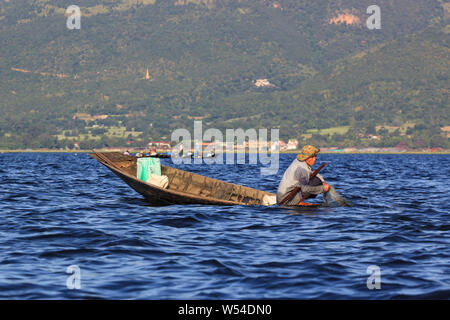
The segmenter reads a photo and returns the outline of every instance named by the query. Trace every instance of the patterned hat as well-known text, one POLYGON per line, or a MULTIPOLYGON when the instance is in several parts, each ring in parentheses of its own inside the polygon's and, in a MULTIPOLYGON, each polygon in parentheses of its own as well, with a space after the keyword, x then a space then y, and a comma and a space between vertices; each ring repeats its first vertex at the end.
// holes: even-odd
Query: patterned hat
POLYGON ((304 161, 309 158, 312 157, 316 156, 320 151, 320 149, 316 148, 315 147, 310 145, 307 145, 303 147, 301 153, 297 155, 297 159, 300 161, 304 161))

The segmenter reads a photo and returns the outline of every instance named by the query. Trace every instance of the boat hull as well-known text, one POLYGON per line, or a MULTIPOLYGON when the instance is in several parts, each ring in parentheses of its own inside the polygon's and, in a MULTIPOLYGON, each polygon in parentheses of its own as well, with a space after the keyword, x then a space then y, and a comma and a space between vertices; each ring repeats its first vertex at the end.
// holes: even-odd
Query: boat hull
POLYGON ((148 183, 136 178, 135 173, 136 157, 125 156, 119 153, 91 153, 90 156, 97 160, 109 169, 134 190, 140 194, 152 205, 158 206, 177 204, 231 205, 262 205, 264 196, 274 196, 271 193, 250 188, 229 183, 181 170, 166 166, 162 166, 162 172, 170 177, 169 190, 148 183))

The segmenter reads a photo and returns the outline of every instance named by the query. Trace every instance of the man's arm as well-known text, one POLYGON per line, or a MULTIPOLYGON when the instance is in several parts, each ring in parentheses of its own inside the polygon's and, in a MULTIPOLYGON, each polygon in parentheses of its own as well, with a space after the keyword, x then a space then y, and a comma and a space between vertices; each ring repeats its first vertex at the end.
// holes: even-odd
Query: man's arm
POLYGON ((328 192, 330 188, 330 187, 325 181, 323 177, 319 174, 317 174, 316 177, 317 177, 322 181, 324 189, 324 192, 328 192))

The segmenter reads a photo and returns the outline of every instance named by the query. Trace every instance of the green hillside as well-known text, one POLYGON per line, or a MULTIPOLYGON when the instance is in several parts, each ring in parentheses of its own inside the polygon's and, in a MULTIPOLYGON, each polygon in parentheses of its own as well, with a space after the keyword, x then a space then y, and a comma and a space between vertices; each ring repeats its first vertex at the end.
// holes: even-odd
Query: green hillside
POLYGON ((168 139, 175 128, 192 127, 194 119, 202 118, 205 126, 220 128, 279 127, 282 138, 299 138, 303 141, 335 146, 376 145, 391 146, 403 141, 412 147, 431 146, 449 147, 449 140, 442 128, 449 126, 448 82, 449 68, 449 3, 437 0, 378 0, 382 15, 382 30, 368 30, 366 9, 373 1, 330 1, 198 0, 128 0, 114 1, 84 0, 81 6, 81 30, 67 30, 64 11, 74 1, 58 0, 2 0, 0 6, 0 148, 47 147, 64 147, 78 141, 90 146, 123 146, 128 140, 134 145, 144 145, 149 139, 168 139), (254 80, 267 78, 274 86, 257 88, 254 80), (382 127, 400 127, 411 124, 408 130, 387 130, 382 127), (348 126, 346 133, 329 128, 348 126), (369 134, 380 136, 375 140, 368 138, 369 134), (148 68, 150 79, 144 79, 148 68))

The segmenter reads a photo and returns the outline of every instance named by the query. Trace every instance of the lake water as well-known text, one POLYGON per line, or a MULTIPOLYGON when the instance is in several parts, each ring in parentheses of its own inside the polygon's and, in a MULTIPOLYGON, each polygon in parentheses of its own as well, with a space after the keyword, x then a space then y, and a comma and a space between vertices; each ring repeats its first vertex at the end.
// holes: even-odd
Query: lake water
MULTIPOLYGON (((118 299, 245 299, 277 298, 300 299, 335 299, 450 298, 450 240, 449 201, 450 155, 319 155, 317 165, 324 161, 328 164, 322 172, 325 179, 352 202, 352 207, 331 206, 312 209, 289 209, 276 207, 242 206, 227 207, 202 205, 152 207, 106 168, 85 154, 0 154, 0 299, 72 299, 95 298, 118 299), (68 278, 67 267, 77 265, 81 271, 80 289, 70 290, 66 284, 68 278), (368 290, 368 266, 379 266, 381 289, 368 290)), ((285 169, 296 155, 282 155, 278 175, 262 177, 259 165, 185 165, 180 167, 205 175, 248 186, 274 192, 285 169)))

